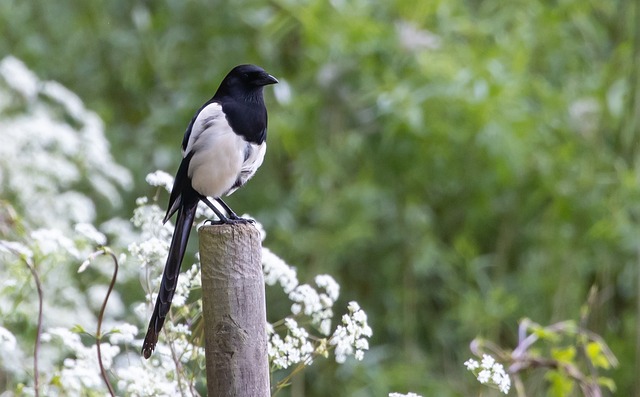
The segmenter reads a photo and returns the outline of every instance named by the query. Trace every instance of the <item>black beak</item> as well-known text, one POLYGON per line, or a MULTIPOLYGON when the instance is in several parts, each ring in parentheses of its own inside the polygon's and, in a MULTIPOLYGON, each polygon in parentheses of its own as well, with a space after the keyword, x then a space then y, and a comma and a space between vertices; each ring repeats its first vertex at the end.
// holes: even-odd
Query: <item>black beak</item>
POLYGON ((257 84, 262 86, 279 83, 278 82, 278 80, 273 76, 266 73, 257 81, 256 82, 257 84))

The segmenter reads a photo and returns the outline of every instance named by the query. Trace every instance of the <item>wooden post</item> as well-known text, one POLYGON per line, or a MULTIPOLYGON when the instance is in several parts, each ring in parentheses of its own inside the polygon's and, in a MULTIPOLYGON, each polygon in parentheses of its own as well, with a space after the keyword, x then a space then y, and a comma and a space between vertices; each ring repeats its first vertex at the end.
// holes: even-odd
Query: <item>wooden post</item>
POLYGON ((236 224, 234 225, 206 225, 199 229, 199 242, 203 296, 203 312, 205 328, 205 347, 208 397, 270 397, 269 369, 267 347, 265 290, 261 262, 261 239, 258 231, 252 224, 236 224))

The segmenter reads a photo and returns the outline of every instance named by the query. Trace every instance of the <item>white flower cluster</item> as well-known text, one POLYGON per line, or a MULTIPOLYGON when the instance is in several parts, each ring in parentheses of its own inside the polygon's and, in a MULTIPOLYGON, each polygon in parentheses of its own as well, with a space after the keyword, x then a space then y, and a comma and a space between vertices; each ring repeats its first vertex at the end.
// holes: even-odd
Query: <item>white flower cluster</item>
POLYGON ((130 343, 134 341, 138 333, 138 327, 127 323, 123 323, 115 327, 109 331, 109 339, 110 343, 115 345, 120 344, 130 343))
POLYGON ((328 336, 331 331, 331 320, 333 316, 332 307, 339 296, 340 288, 339 284, 330 275, 317 275, 314 280, 316 285, 324 291, 319 292, 309 284, 299 284, 295 268, 286 264, 283 260, 266 248, 262 248, 263 270, 266 285, 272 285, 279 284, 292 302, 291 311, 294 316, 303 314, 311 318, 311 322, 323 335, 328 336))
POLYGON ((263 247, 262 252, 262 261, 265 284, 272 286, 278 283, 282 288, 287 295, 298 286, 297 272, 295 268, 287 264, 279 257, 268 249, 263 247))
POLYGON ((136 200, 137 207, 134 211, 131 221, 135 227, 139 228, 143 239, 155 237, 165 240, 170 239, 173 229, 169 223, 163 225, 164 211, 157 204, 149 204, 147 197, 141 197, 136 200))
POLYGON ((105 235, 101 232, 96 229, 92 224, 88 223, 79 223, 75 225, 75 231, 79 233, 91 242, 96 245, 104 245, 107 243, 107 239, 105 235))
MULTIPOLYGON (((96 315, 105 296, 107 285, 96 278, 93 286, 81 290, 76 270, 84 259, 86 268, 98 255, 94 246, 107 244, 107 234, 121 265, 125 259, 122 247, 130 246, 133 256, 143 264, 164 263, 172 225, 161 225, 164 211, 142 199, 132 221, 115 218, 98 227, 94 226, 96 194, 118 205, 121 189, 131 185, 130 172, 113 161, 102 122, 95 113, 85 108, 81 100, 58 83, 40 80, 17 59, 8 56, 0 62, 0 196, 11 205, 6 209, 2 203, 2 216, 16 217, 16 227, 0 229, 0 257, 0 370, 5 376, 8 395, 35 395, 33 376, 33 333, 20 332, 26 318, 30 320, 29 329, 35 329, 39 306, 33 276, 25 264, 31 263, 39 276, 44 296, 43 322, 48 328, 41 338, 39 361, 39 395, 99 395, 106 391, 98 366, 95 342, 79 334, 83 326, 93 329, 96 323, 96 315), (95 194, 91 197, 72 189, 80 185, 95 194), (82 324, 70 331, 71 324, 82 324)), ((120 317, 123 304, 116 287, 111 293, 105 314, 101 350, 104 366, 119 395, 184 395, 184 384, 194 379, 204 365, 202 351, 189 343, 188 329, 181 325, 165 327, 172 341, 159 344, 152 360, 142 360, 138 352, 141 344, 136 325, 115 324, 114 317, 120 317)), ((192 267, 181 280, 176 295, 187 293, 201 281, 192 267)), ((118 284, 123 285, 139 278, 139 270, 134 266, 119 266, 118 284)), ((148 178, 151 184, 167 187, 172 177, 158 173, 148 178)), ((114 266, 93 266, 110 277, 114 266)), ((141 321, 148 322, 148 312, 141 321)))
POLYGON ((288 331, 284 339, 271 328, 269 332, 269 344, 270 356, 276 368, 286 368, 295 363, 301 362, 307 364, 311 363, 312 354, 328 356, 327 346, 335 346, 335 355, 337 363, 344 363, 348 355, 354 355, 356 359, 361 360, 364 354, 364 350, 369 350, 368 338, 373 334, 367 323, 367 317, 356 302, 350 302, 348 306, 349 314, 343 315, 342 322, 331 336, 331 321, 334 315, 333 306, 340 295, 340 285, 329 275, 319 275, 313 278, 318 290, 308 284, 299 284, 295 268, 287 264, 270 250, 263 248, 263 269, 266 285, 272 285, 279 284, 292 302, 291 311, 293 316, 298 317, 303 315, 309 317, 313 326, 317 328, 320 333, 329 338, 316 338, 316 347, 314 351, 311 344, 307 344, 308 334, 304 329, 298 327, 297 323, 290 316, 283 321, 288 331), (292 361, 289 357, 296 358, 292 361))
MULTIPOLYGON (((34 254, 32 250, 24 244, 14 241, 0 240, 0 252, 10 254, 15 254, 19 256, 31 260, 34 254)), ((5 283, 9 280, 5 279, 5 283)))
POLYGON ((273 331, 273 327, 268 326, 269 339, 268 352, 269 358, 275 368, 284 369, 301 362, 308 366, 313 360, 312 354, 315 350, 309 339, 309 334, 304 328, 300 327, 294 319, 290 318, 286 318, 284 324, 287 329, 287 335, 283 338, 273 331))
POLYGON ((408 394, 394 393, 389 393, 388 397, 423 397, 413 392, 409 392, 408 394))
MULTIPOLYGON (((122 357, 114 363, 114 369, 117 388, 122 395, 137 396, 181 395, 180 380, 176 370, 176 363, 171 359, 171 349, 182 363, 186 363, 195 355, 205 356, 201 348, 196 348, 188 342, 188 336, 192 333, 186 325, 167 323, 166 328, 173 338, 170 350, 166 344, 158 345, 155 353, 150 360, 143 360, 136 351, 122 357)), ((140 341, 134 339, 138 332, 136 327, 126 324, 122 324, 112 331, 110 338, 111 343, 127 343, 139 346, 140 341)))
MULTIPOLYGON (((142 197, 137 200, 138 207, 134 211, 132 223, 141 230, 140 241, 131 243, 128 248, 133 257, 139 261, 141 267, 158 274, 153 280, 153 285, 159 285, 162 278, 161 270, 165 262, 173 232, 173 225, 169 222, 163 226, 164 211, 154 204, 149 204, 147 197, 142 197)), ((172 307, 177 308, 184 305, 193 289, 201 287, 200 268, 199 264, 193 264, 188 270, 182 273, 178 280, 175 293, 172 300, 172 307)), ((161 171, 157 171, 147 175, 146 180, 153 186, 161 186, 170 189, 174 179, 169 175, 161 171)), ((148 303, 153 303, 156 297, 153 292, 147 295, 148 303)), ((148 313, 141 315, 146 318, 148 313)))
POLYGON ((0 351, 11 350, 15 349, 17 345, 17 341, 14 335, 9 331, 7 329, 0 326, 0 351))
POLYGON ((168 253, 170 239, 172 230, 162 225, 163 211, 155 204, 148 205, 145 197, 137 200, 138 207, 134 210, 134 214, 132 220, 133 224, 141 230, 141 241, 131 243, 128 248, 132 256, 138 260, 143 268, 150 266, 160 267, 164 262, 168 253))
POLYGON ((51 81, 42 81, 19 60, 9 55, 0 61, 0 136, 2 143, 0 147, 0 192, 2 196, 11 198, 12 203, 31 224, 39 227, 69 229, 72 224, 94 221, 95 206, 91 198, 72 189, 85 182, 90 188, 116 205, 121 201, 118 189, 131 187, 131 176, 128 170, 114 162, 109 150, 109 144, 104 133, 104 126, 97 114, 85 108, 79 97, 58 83, 51 81))
MULTIPOLYGON (((104 384, 101 377, 96 352, 95 345, 89 346, 85 346, 82 342, 79 334, 72 332, 65 328, 52 328, 42 335, 42 341, 45 343, 52 343, 59 341, 70 351, 73 358, 66 358, 63 363, 63 366, 59 374, 59 383, 65 393, 72 395, 80 395, 86 390, 94 390, 102 388, 104 384)), ((120 351, 120 347, 105 343, 101 343, 102 359, 104 367, 108 370, 112 367, 114 358, 120 351)))
POLYGON ((332 337, 330 338, 329 343, 336 346, 335 352, 336 362, 343 363, 349 355, 353 355, 358 360, 362 360, 364 356, 364 350, 368 350, 369 346, 368 342, 368 338, 372 336, 372 330, 367 323, 367 315, 360 307, 357 302, 351 301, 348 305, 349 314, 345 314, 342 318, 342 324, 337 327, 332 337))
MULTIPOLYGON (((25 232, 26 243, 12 241, 0 240, 0 261, 5 266, 0 266, 0 281, 0 316, 3 320, 3 326, 26 316, 31 318, 38 310, 38 300, 33 298, 37 294, 33 289, 33 276, 23 262, 32 263, 38 271, 42 288, 48 298, 44 301, 43 322, 52 327, 62 327, 68 324, 90 322, 95 318, 94 310, 85 302, 95 302, 90 297, 96 289, 88 288, 82 293, 75 284, 76 280, 73 275, 77 265, 94 250, 95 239, 103 235, 93 227, 79 225, 73 231, 55 228, 41 228, 25 232), (17 308, 14 302, 22 302, 17 308), (93 239, 86 234, 93 234, 93 239)), ((118 291, 113 291, 111 298, 114 303, 120 300, 118 291)), ((52 360, 55 358, 47 356, 43 360, 52 360)), ((21 336, 18 341, 23 342, 21 336)))
POLYGON ((54 254, 66 256, 70 255, 76 259, 80 259, 82 257, 73 240, 69 238, 60 229, 45 229, 44 228, 35 230, 30 234, 32 245, 38 250, 40 254, 45 256, 54 254))
POLYGON ((289 298, 293 303, 291 307, 292 314, 297 315, 301 313, 310 317, 312 323, 323 335, 328 336, 331 332, 331 320, 333 316, 332 308, 339 295, 339 286, 331 276, 327 275, 318 275, 315 279, 316 285, 324 289, 326 292, 319 292, 308 284, 298 285, 294 290, 289 293, 289 298))
POLYGON ((176 368, 174 363, 170 360, 160 360, 156 358, 145 360, 130 355, 127 359, 132 360, 131 364, 116 371, 117 379, 117 390, 121 392, 117 395, 136 396, 178 396, 182 395, 176 374, 176 368))
POLYGON ((172 304, 175 307, 183 306, 186 302, 192 290, 201 288, 201 284, 200 267, 194 263, 189 269, 181 274, 178 280, 172 304))
POLYGON ((496 362, 494 358, 488 354, 484 354, 481 362, 471 359, 467 360, 464 364, 468 370, 474 372, 479 382, 483 384, 492 384, 498 387, 501 392, 505 394, 509 392, 511 386, 511 382, 510 378, 504 369, 502 364, 496 362))
POLYGON ((148 184, 152 186, 163 187, 166 191, 170 193, 174 182, 174 178, 166 172, 161 170, 156 171, 148 174, 145 179, 148 184))

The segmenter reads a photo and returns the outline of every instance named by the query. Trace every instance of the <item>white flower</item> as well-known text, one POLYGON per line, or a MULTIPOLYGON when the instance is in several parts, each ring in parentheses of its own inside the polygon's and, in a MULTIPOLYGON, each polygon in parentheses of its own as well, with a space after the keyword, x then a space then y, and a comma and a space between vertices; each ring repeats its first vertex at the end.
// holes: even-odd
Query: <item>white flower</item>
POLYGON ((490 380, 491 376, 491 371, 489 370, 483 369, 485 370, 480 371, 477 377, 477 379, 479 382, 483 384, 488 382, 490 380))
POLYGON ((14 350, 17 345, 17 341, 14 335, 10 331, 5 328, 0 326, 0 351, 7 351, 14 350))
POLYGON ((495 362, 495 360, 492 356, 485 354, 484 353, 483 358, 481 364, 482 368, 486 369, 490 369, 494 366, 495 362))
POLYGON ((85 237, 92 242, 98 245, 102 245, 106 244, 107 240, 105 235, 97 230, 92 224, 88 223, 79 223, 75 225, 75 230, 80 234, 85 237))
POLYGON ((307 284, 303 284, 297 286, 294 290, 289 293, 289 299, 294 302, 301 303, 303 307, 304 314, 310 316, 315 313, 322 309, 319 296, 317 293, 317 291, 307 284))
MULTIPOLYGON (((175 374, 176 368, 172 361, 161 359, 160 354, 155 354, 151 360, 146 360, 140 359, 139 355, 132 355, 124 360, 127 365, 120 365, 115 368, 116 377, 118 380, 117 386, 122 395, 138 396, 165 395, 180 395, 180 389, 175 374)), ((159 345, 157 350, 162 350, 163 345, 159 345)))
POLYGON ((104 196, 114 205, 119 204, 120 197, 119 188, 130 186, 131 178, 129 171, 114 162, 109 150, 109 144, 104 134, 104 126, 97 114, 85 108, 79 97, 58 83, 49 81, 42 81, 18 59, 8 56, 0 61, 0 112, 4 116, 0 121, 0 129, 3 143, 0 148, 0 167, 2 171, 2 196, 15 197, 14 207, 22 209, 24 218, 37 227, 56 228, 69 232, 73 222, 93 222, 95 215, 94 202, 84 194, 73 190, 76 186, 87 185, 88 189, 104 196), (10 107, 15 103, 14 98, 24 105, 18 108, 10 107))
POLYGON ((133 243, 129 245, 128 249, 132 256, 140 261, 141 267, 145 267, 149 265, 165 263, 164 262, 168 253, 169 242, 154 237, 140 243, 133 243))
POLYGON ((187 301, 191 291, 195 288, 201 286, 200 268, 194 264, 190 269, 185 272, 181 273, 181 274, 178 280, 173 298, 173 306, 178 307, 183 306, 187 301))
POLYGON ((162 223, 164 216, 164 210, 155 204, 147 205, 146 200, 137 200, 138 208, 134 209, 134 214, 131 220, 135 226, 141 229, 143 239, 154 237, 169 241, 173 233, 173 228, 170 223, 164 224, 162 223))
POLYGON ((274 366, 278 368, 287 368, 292 365, 303 362, 307 365, 311 363, 314 350, 312 343, 309 340, 309 334, 304 328, 300 327, 294 319, 290 318, 286 318, 284 324, 288 331, 283 340, 280 335, 276 333, 269 334, 268 353, 270 359, 274 366))
POLYGON ((286 264, 283 260, 266 248, 262 248, 262 253, 263 271, 266 285, 272 285, 279 283, 285 293, 289 294, 295 288, 298 286, 298 282, 296 269, 286 264))
POLYGON ((511 381, 509 376, 505 373, 502 378, 498 383, 498 386, 501 392, 507 395, 509 391, 511 386, 511 381))
POLYGON ((501 392, 507 394, 511 386, 511 382, 509 377, 504 370, 502 364, 497 363, 492 366, 493 373, 491 377, 491 381, 496 385, 497 385, 501 392))
POLYGON ((349 314, 345 314, 342 318, 342 324, 337 327, 329 341, 330 344, 335 346, 335 350, 336 362, 341 363, 346 361, 347 356, 352 355, 358 360, 362 360, 364 354, 364 350, 368 350, 369 346, 367 338, 372 336, 372 331, 367 322, 367 318, 366 314, 354 300, 348 304, 349 314))
POLYGON ((339 286, 331 276, 325 275, 320 275, 315 278, 316 284, 320 287, 325 289, 326 293, 320 293, 310 285, 306 284, 297 285, 288 295, 289 299, 294 302, 291 307, 292 314, 296 315, 303 314, 311 318, 311 323, 324 335, 330 335, 331 321, 333 317, 333 312, 332 307, 339 294, 339 286))
POLYGON ((474 372, 478 369, 481 369, 476 375, 478 381, 483 384, 487 384, 488 383, 497 386, 500 391, 505 394, 509 392, 511 384, 511 381, 502 364, 496 362, 494 358, 488 354, 484 354, 480 364, 476 360, 472 359, 467 360, 464 364, 467 369, 474 372))
POLYGON ((56 253, 67 253, 77 258, 80 254, 73 241, 64 235, 62 231, 58 229, 39 229, 31 232, 31 237, 34 241, 34 245, 37 246, 43 255, 48 255, 56 253))
POLYGON ((39 83, 38 77, 20 60, 12 56, 6 56, 0 63, 0 76, 10 87, 12 89, 27 99, 32 99, 36 97, 39 83))
POLYGON ((154 172, 147 175, 145 180, 149 185, 163 187, 167 192, 171 192, 173 185, 174 179, 171 175, 166 172, 159 170, 154 172))
POLYGON ((333 302, 334 302, 338 299, 340 290, 340 286, 335 280, 332 276, 325 274, 321 275, 317 275, 315 278, 315 282, 318 287, 323 288, 326 292, 328 298, 333 302))
POLYGON ((394 393, 389 393, 388 397, 423 397, 413 392, 409 392, 408 394, 394 393))
POLYGON ((11 253, 12 252, 18 255, 23 256, 29 259, 33 257, 33 253, 28 247, 21 243, 12 241, 0 240, 0 252, 7 252, 11 253))
POLYGON ((472 359, 468 359, 464 364, 467 369, 468 370, 472 371, 478 368, 479 368, 479 364, 476 360, 472 359))
POLYGON ((321 321, 318 330, 324 335, 329 335, 331 332, 331 319, 329 318, 321 321))
POLYGON ((297 315, 301 313, 302 309, 302 305, 298 303, 295 303, 291 305, 291 313, 295 315, 297 315))
MULTIPOLYGON (((83 344, 79 335, 64 328, 52 328, 47 332, 47 336, 44 340, 50 343, 59 340, 68 348, 71 350, 73 358, 66 358, 63 362, 63 367, 60 373, 60 381, 66 392, 72 395, 80 395, 84 390, 95 389, 103 385, 96 354, 96 350, 95 345, 87 346, 83 344)), ((103 366, 108 370, 112 368, 113 362, 116 355, 120 353, 120 348, 106 343, 100 343, 103 366)))
POLYGON ((135 326, 127 323, 123 323, 113 328, 110 332, 109 339, 110 343, 115 345, 123 343, 129 343, 133 342, 135 338, 138 333, 138 328, 135 326))

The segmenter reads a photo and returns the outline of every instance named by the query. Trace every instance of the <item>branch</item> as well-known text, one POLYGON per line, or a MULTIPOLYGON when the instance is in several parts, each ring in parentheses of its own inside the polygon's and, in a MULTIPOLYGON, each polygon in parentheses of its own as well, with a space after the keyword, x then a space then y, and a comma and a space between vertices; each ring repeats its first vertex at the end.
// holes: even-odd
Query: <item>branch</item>
POLYGON ((34 351, 34 382, 35 396, 39 397, 39 380, 38 357, 42 328, 43 304, 43 293, 41 283, 36 269, 34 264, 30 263, 31 261, 26 258, 23 258, 24 262, 32 274, 35 281, 38 297, 38 311, 37 330, 34 351))
POLYGON ((87 260, 82 264, 78 272, 84 271, 89 262, 96 257, 102 255, 108 255, 113 259, 114 265, 114 272, 99 314, 96 335, 96 343, 98 362, 100 369, 101 375, 108 389, 111 396, 115 397, 115 392, 109 380, 102 360, 101 345, 102 338, 101 329, 103 318, 110 295, 115 285, 119 267, 117 258, 113 252, 107 247, 102 248, 102 249, 91 254, 87 260))

